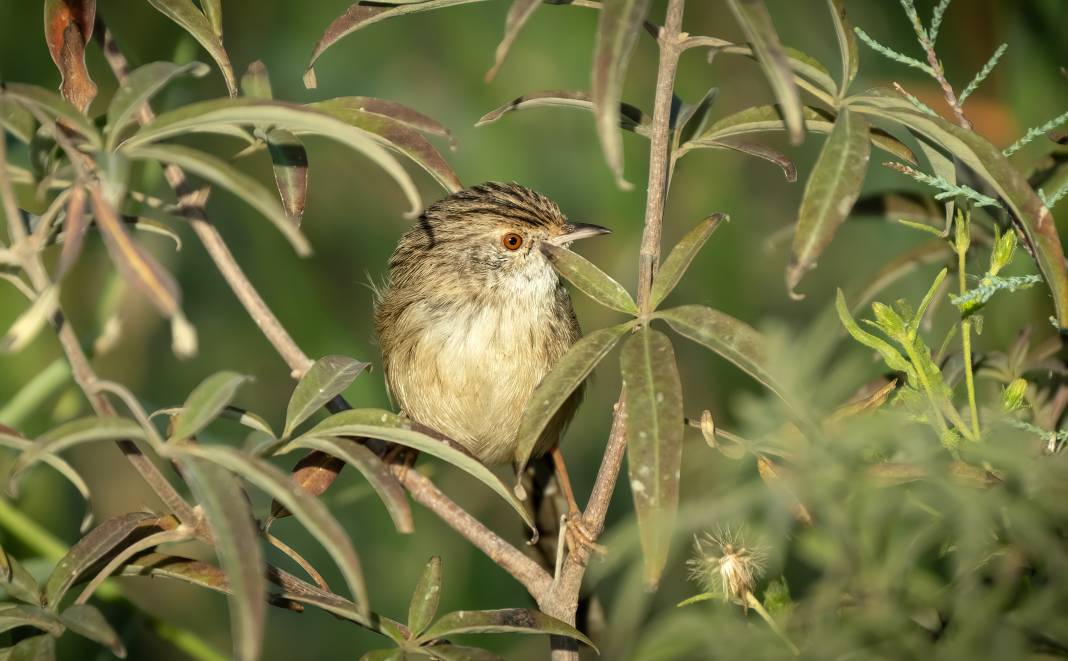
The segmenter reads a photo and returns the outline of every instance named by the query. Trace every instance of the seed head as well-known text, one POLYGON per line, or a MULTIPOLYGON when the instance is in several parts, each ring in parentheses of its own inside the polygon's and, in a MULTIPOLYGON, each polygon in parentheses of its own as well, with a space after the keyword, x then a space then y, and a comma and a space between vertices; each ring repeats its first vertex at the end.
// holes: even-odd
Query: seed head
POLYGON ((767 555, 764 547, 757 545, 747 545, 741 530, 722 529, 694 537, 694 557, 688 561, 691 579, 698 583, 705 591, 722 594, 724 600, 732 600, 744 606, 747 604, 746 595, 754 591, 756 583, 764 574, 767 555))

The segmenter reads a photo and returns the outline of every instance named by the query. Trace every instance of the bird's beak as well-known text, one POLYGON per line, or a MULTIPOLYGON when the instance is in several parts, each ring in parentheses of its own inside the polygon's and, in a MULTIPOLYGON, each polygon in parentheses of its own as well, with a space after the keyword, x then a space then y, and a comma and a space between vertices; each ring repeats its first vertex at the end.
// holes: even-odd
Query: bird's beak
POLYGON ((558 246, 566 246, 576 240, 611 233, 610 229, 598 225, 582 223, 568 223, 564 225, 564 234, 555 237, 547 240, 547 242, 558 246))

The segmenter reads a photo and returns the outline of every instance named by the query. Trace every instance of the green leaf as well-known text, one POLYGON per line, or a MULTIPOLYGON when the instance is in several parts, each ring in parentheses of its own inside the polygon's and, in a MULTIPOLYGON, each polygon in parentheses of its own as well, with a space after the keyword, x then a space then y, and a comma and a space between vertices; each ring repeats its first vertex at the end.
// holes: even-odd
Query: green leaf
POLYGON ((721 213, 717 213, 708 217, 687 233, 672 250, 657 271, 651 293, 651 305, 655 310, 663 301, 674 289, 712 233, 722 221, 728 220, 728 215, 721 213))
POLYGON ((275 181, 285 212, 295 226, 300 228, 306 203, 309 166, 306 149, 297 136, 290 132, 280 129, 274 129, 267 132, 266 138, 268 149, 272 162, 275 181))
MULTIPOLYGON (((450 441, 434 437, 412 428, 397 415, 387 411, 375 409, 356 409, 339 412, 327 418, 291 443, 297 444, 314 437, 367 437, 390 441, 406 447, 410 447, 454 465, 484 483, 504 498, 533 530, 533 521, 523 505, 494 473, 462 447, 450 441)), ((283 448, 280 452, 287 452, 289 448, 283 448)))
POLYGON ((190 393, 174 426, 171 440, 182 440, 192 438, 217 417, 233 398, 240 386, 249 381, 250 377, 232 372, 224 371, 211 375, 203 381, 190 393))
POLYGON ((547 634, 563 636, 582 642, 596 650, 592 642, 584 635, 573 627, 559 620, 532 609, 503 609, 499 610, 469 611, 456 611, 443 616, 417 639, 421 642, 463 634, 488 633, 504 633, 547 634))
POLYGON ((931 286, 921 302, 909 324, 908 331, 910 339, 915 339, 921 323, 934 296, 948 273, 948 268, 943 268, 937 275, 931 286))
POLYGON ((124 148, 123 152, 133 159, 171 163, 212 182, 240 197, 263 215, 284 235, 299 255, 305 256, 311 253, 310 246, 299 228, 279 205, 273 193, 254 178, 243 173, 225 161, 205 152, 184 146, 171 144, 147 144, 132 148, 124 148))
POLYGON ((71 631, 97 643, 107 648, 118 658, 125 658, 126 650, 119 636, 96 607, 88 604, 75 604, 63 611, 59 617, 63 625, 71 631))
POLYGON ((386 115, 363 110, 362 97, 340 97, 329 100, 308 104, 307 107, 324 113, 362 130, 381 144, 409 158, 427 172, 447 191, 456 192, 464 187, 451 167, 434 147, 416 130, 386 115))
POLYGON ((437 121, 407 106, 396 102, 372 97, 358 96, 346 96, 341 98, 345 100, 348 107, 358 108, 363 112, 386 117, 406 127, 431 135, 447 138, 452 144, 456 141, 449 129, 437 121))
POLYGON ((297 449, 317 450, 337 458, 354 467, 362 474, 383 502, 398 532, 409 533, 415 529, 410 507, 406 493, 384 462, 372 451, 362 443, 352 438, 311 436, 305 435, 287 444, 276 452, 280 454, 297 449))
POLYGON ((835 122, 835 127, 826 141, 806 186, 802 200, 786 278, 791 297, 798 297, 794 292, 804 273, 813 268, 826 245, 830 242, 841 223, 847 218, 861 191, 870 156, 869 130, 867 122, 858 114, 844 108, 835 122))
POLYGON ((39 437, 32 446, 21 454, 12 468, 8 489, 14 496, 17 492, 17 484, 23 473, 36 462, 44 460, 44 456, 57 454, 71 447, 84 443, 105 440, 121 440, 126 439, 149 440, 144 431, 135 421, 114 417, 87 417, 68 422, 39 437))
POLYGON ((223 34, 223 25, 221 0, 199 0, 202 9, 216 35, 221 39, 223 34))
POLYGON ((3 558, 6 576, 2 579, 2 586, 9 596, 20 601, 36 606, 41 605, 42 599, 41 590, 36 580, 22 564, 13 557, 8 555, 4 550, 0 548, 0 554, 3 558))
POLYGON ((323 545, 340 569, 364 616, 370 616, 369 601, 360 562, 349 536, 322 502, 302 490, 294 489, 288 475, 263 459, 245 454, 231 447, 212 445, 185 445, 167 446, 165 454, 172 456, 191 456, 207 460, 243 477, 278 501, 297 518, 307 531, 323 545))
POLYGON ((937 143, 958 158, 984 180, 1009 206, 1019 227, 1023 230, 1031 250, 1052 293, 1059 327, 1068 329, 1068 274, 1059 236, 1051 214, 1025 178, 997 148, 984 138, 973 132, 962 129, 939 117, 933 117, 917 111, 906 101, 886 91, 876 90, 860 97, 851 97, 848 101, 850 107, 859 112, 889 119, 937 143))
POLYGON ((842 68, 842 75, 839 87, 839 96, 843 96, 856 77, 859 65, 859 59, 858 48, 855 33, 846 13, 844 0, 828 0, 828 5, 831 12, 840 53, 840 60, 842 68))
MULTIPOLYGON (((677 153, 677 158, 695 148, 703 147, 708 143, 741 136, 771 132, 786 131, 786 126, 778 105, 765 105, 750 107, 719 120, 700 134, 682 145, 677 153)), ((883 131, 872 129, 870 135, 871 144, 902 160, 916 164, 916 156, 905 144, 883 131)), ((803 110, 807 130, 812 133, 830 134, 834 127, 834 117, 825 111, 806 105, 803 110)))
POLYGON ((635 324, 630 322, 595 331, 581 338, 563 355, 548 374, 542 379, 529 398, 519 424, 516 441, 516 460, 517 472, 521 474, 539 440, 556 413, 581 385, 597 365, 617 343, 635 324))
POLYGON ((657 312, 654 316, 663 319, 678 333, 707 347, 747 373, 789 403, 783 388, 772 375, 765 347, 765 340, 759 332, 743 322, 720 311, 700 305, 686 305, 657 312))
POLYGON ((646 587, 650 589, 657 585, 665 566, 677 514, 684 428, 682 388, 673 349, 669 337, 658 331, 645 327, 624 343, 621 353, 621 372, 625 388, 628 475, 638 523, 645 568, 644 575, 646 587))
POLYGON ((135 243, 117 213, 103 197, 98 187, 92 187, 90 193, 95 223, 102 235, 109 256, 125 280, 138 288, 163 315, 175 321, 181 314, 180 305, 181 293, 173 277, 146 251, 135 243))
POLYGON ((846 303, 844 295, 839 288, 836 300, 836 307, 840 320, 852 337, 857 341, 877 351, 882 357, 885 363, 892 369, 907 374, 911 383, 915 383, 915 372, 908 360, 901 355, 899 351, 887 342, 861 329, 854 319, 846 303))
POLYGON ((62 119, 65 125, 72 128, 89 141, 92 146, 97 148, 101 147, 100 136, 95 127, 85 114, 79 111, 76 107, 53 92, 37 86, 10 82, 5 82, 0 92, 3 97, 17 102, 24 106, 34 107, 50 118, 62 119))
POLYGON ((496 75, 504 61, 509 50, 523 26, 540 4, 542 0, 513 0, 506 18, 504 35, 495 52, 495 60, 493 66, 487 73, 485 77, 486 82, 491 81, 496 75))
MULTIPOLYGON (((88 486, 80 475, 68 462, 57 456, 48 454, 43 457, 43 461, 57 471, 73 485, 86 503, 86 510, 80 526, 80 531, 87 531, 93 520, 92 506, 90 502, 91 494, 88 486)), ((0 425, 0 446, 8 447, 23 451, 33 446, 33 442, 15 435, 3 432, 0 425)))
POLYGON ((620 124, 620 103, 628 64, 650 6, 650 0, 618 0, 601 5, 595 44, 592 79, 592 95, 596 126, 605 157, 619 187, 626 190, 632 187, 623 177, 623 151, 622 138, 617 129, 620 124))
POLYGON ((0 608, 0 634, 22 626, 30 626, 58 637, 64 632, 65 628, 57 616, 50 612, 35 606, 27 605, 2 604, 0 608))
POLYGON ((161 114, 152 122, 124 141, 123 146, 130 148, 176 136, 193 130, 208 131, 231 129, 235 126, 267 124, 296 133, 304 132, 322 136, 339 142, 367 156, 396 180, 412 205, 412 213, 418 213, 422 206, 417 190, 408 175, 394 157, 384 149, 366 132, 321 112, 302 106, 274 101, 246 98, 233 98, 193 103, 176 110, 161 114))
MULTIPOLYGON (((96 565, 136 533, 140 537, 162 530, 160 516, 145 512, 134 512, 106 520, 80 539, 55 566, 45 585, 43 604, 53 610, 57 610, 63 598, 67 592, 87 570, 96 565)), ((170 520, 176 527, 178 522, 170 520)))
POLYGON ((348 357, 339 355, 330 355, 317 360, 300 379, 290 399, 287 409, 283 438, 288 438, 295 428, 328 402, 348 388, 359 374, 370 367, 370 363, 364 363, 348 357))
POLYGON ((794 80, 793 70, 781 44, 770 15, 763 0, 727 0, 728 5, 745 34, 771 86, 776 99, 784 111, 784 119, 789 131, 791 142, 796 145, 803 141, 805 128, 799 90, 794 80))
POLYGON ((449 644, 436 644, 432 646, 424 648, 433 654, 435 658, 439 658, 445 661, 505 661, 504 658, 484 649, 465 646, 461 646, 449 644))
POLYGON ((440 556, 433 556, 426 566, 412 594, 409 607, 408 620, 408 626, 414 636, 417 636, 427 629, 436 614, 440 599, 442 576, 442 564, 440 556))
POLYGON ((151 62, 132 71, 110 101, 107 112, 106 140, 105 147, 108 151, 113 149, 126 126, 136 120, 135 115, 144 104, 176 78, 187 74, 197 78, 202 77, 210 71, 209 66, 199 62, 193 62, 183 65, 179 65, 169 62, 151 62))
POLYGON ((485 0, 430 0, 413 4, 373 5, 365 5, 360 2, 355 2, 340 16, 331 23, 317 42, 304 75, 304 83, 307 88, 313 89, 317 86, 314 65, 323 52, 342 38, 369 25, 393 17, 477 2, 485 0))
MULTIPOLYGON (((547 90, 522 95, 482 116, 474 126, 479 127, 496 121, 509 112, 524 110, 539 107, 560 107, 581 109, 593 111, 594 106, 590 93, 583 91, 561 90, 547 90)), ((651 119, 638 108, 629 104, 620 102, 619 107, 619 127, 646 137, 650 136, 651 126, 651 119)))
POLYGON ((4 661, 55 661, 56 657, 55 646, 56 637, 51 634, 43 634, 21 640, 10 649, 4 661))
MULTIPOLYGON (((724 149, 736 151, 768 161, 780 167, 787 181, 793 183, 797 178, 796 168, 791 160, 779 150, 756 143, 747 142, 731 138, 725 138, 719 140, 703 141, 694 144, 698 147, 724 149)), ((686 152, 679 152, 680 156, 686 152)))
POLYGON ((543 242, 540 249, 553 265, 558 273, 597 302, 609 308, 628 314, 638 315, 637 305, 627 291, 617 282, 583 257, 565 248, 543 242))
POLYGON ((18 140, 25 144, 29 144, 36 131, 37 123, 32 114, 25 108, 4 94, 0 93, 0 128, 6 129, 10 133, 18 140))
POLYGON ((223 45, 221 35, 221 14, 215 12, 213 7, 210 13, 212 21, 198 9, 191 0, 148 0, 151 5, 186 31, 201 44, 218 65, 230 94, 235 96, 238 92, 236 80, 229 57, 223 45))
POLYGON ((235 658, 245 661, 252 661, 259 658, 266 621, 266 580, 264 576, 264 560, 256 526, 248 499, 238 480, 227 471, 208 461, 189 457, 179 457, 178 463, 196 501, 203 510, 212 538, 212 545, 228 578, 231 591, 230 603, 231 625, 235 658))
POLYGON ((55 315, 58 310, 59 288, 54 285, 50 285, 44 291, 40 292, 28 308, 18 316, 4 336, 0 338, 0 353, 15 353, 20 351, 30 343, 55 315))

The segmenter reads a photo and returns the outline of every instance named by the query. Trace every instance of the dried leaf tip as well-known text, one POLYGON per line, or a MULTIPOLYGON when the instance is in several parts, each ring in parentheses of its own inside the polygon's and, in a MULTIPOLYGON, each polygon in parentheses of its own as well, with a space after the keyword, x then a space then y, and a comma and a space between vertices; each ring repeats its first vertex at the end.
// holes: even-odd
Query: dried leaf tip
POLYGON ((706 592, 720 594, 726 600, 731 600, 747 609, 748 603, 747 595, 754 592, 756 583, 764 574, 767 556, 766 549, 759 544, 747 544, 743 531, 722 528, 713 533, 708 532, 694 537, 694 557, 687 562, 690 569, 690 579, 698 583, 706 592))

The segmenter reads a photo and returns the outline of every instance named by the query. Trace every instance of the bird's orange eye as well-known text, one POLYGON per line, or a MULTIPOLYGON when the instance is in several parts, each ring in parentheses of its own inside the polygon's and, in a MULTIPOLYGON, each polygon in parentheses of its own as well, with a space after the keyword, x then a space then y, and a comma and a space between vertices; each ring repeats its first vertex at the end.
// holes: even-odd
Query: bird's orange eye
POLYGON ((502 243, 505 248, 511 251, 517 250, 522 246, 523 242, 522 236, 516 233, 507 233, 502 238, 502 243))

